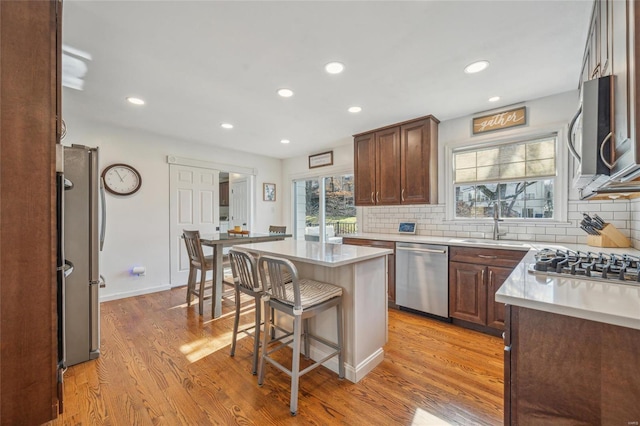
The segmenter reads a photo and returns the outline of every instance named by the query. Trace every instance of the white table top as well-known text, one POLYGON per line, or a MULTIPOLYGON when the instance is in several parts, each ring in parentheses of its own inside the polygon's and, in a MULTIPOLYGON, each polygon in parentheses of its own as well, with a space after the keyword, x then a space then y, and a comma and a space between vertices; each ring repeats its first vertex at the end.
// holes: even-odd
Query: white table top
POLYGON ((360 262, 366 260, 388 255, 393 253, 391 249, 386 249, 327 243, 323 244, 316 242, 289 239, 281 241, 248 244, 244 244, 239 248, 263 254, 283 257, 292 260, 324 266, 335 267, 360 262))

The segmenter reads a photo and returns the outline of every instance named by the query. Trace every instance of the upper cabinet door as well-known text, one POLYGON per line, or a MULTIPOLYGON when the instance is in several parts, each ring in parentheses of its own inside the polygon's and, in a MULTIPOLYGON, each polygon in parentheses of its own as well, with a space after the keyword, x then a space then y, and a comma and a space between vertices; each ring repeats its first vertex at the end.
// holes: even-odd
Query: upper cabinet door
POLYGON ((401 200, 400 193, 400 170, 401 166, 400 155, 400 127, 393 127, 375 133, 376 147, 376 153, 378 159, 376 173, 376 192, 375 196, 376 204, 382 204, 387 205, 400 204, 401 200))
POLYGON ((402 161, 401 188, 401 203, 406 204, 422 204, 437 202, 437 124, 431 119, 426 119, 401 126, 401 157, 402 161))
POLYGON ((375 205, 376 163, 375 134, 369 133, 355 138, 354 142, 355 200, 355 205, 364 206, 375 205))

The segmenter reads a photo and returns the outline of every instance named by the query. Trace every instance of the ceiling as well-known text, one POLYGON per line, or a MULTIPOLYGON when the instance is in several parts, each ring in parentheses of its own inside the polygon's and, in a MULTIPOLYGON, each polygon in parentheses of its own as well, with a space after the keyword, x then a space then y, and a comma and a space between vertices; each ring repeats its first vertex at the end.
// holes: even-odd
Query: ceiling
POLYGON ((63 88, 63 113, 166 136, 180 142, 197 142, 280 158, 316 153, 352 142, 352 134, 430 114, 442 121, 577 88, 592 1, 321 1, 63 1, 63 44, 90 54, 82 91, 63 88), (464 74, 463 67, 481 58, 490 62, 489 69, 477 74, 464 74), (324 72, 324 64, 333 61, 345 63, 345 71, 337 76, 324 72), (275 92, 284 86, 296 92, 292 98, 281 98, 275 92), (143 106, 133 106, 124 100, 131 95, 146 100, 143 106), (363 108, 357 115, 346 111, 354 104, 363 108), (219 127, 223 121, 235 126, 230 130, 219 127), (491 96, 501 96, 500 102, 487 102, 491 96), (281 144, 280 139, 290 139, 289 145, 281 144))

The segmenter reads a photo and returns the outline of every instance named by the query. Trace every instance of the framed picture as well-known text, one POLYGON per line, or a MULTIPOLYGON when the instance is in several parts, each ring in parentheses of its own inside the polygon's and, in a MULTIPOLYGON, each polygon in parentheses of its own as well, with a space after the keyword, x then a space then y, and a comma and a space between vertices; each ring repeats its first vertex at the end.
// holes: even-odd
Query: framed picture
POLYGON ((330 151, 322 153, 309 156, 309 169, 313 168, 331 165, 333 165, 333 151, 330 151))
POLYGON ((263 183, 263 200, 266 201, 276 201, 276 184, 272 183, 263 183))

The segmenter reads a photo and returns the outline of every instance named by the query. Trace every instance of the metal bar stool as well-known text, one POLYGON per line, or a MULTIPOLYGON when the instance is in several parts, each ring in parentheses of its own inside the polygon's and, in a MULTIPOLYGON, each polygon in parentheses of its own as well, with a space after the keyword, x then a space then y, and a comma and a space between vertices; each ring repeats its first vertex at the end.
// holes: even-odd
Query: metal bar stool
POLYGON ((229 251, 229 255, 233 277, 235 296, 235 315, 230 356, 235 356, 236 343, 239 325, 241 306, 240 298, 242 293, 246 294, 254 298, 255 308, 255 317, 254 324, 239 331, 253 336, 254 342, 252 374, 256 375, 257 369, 260 340, 261 314, 261 306, 260 299, 263 294, 263 289, 258 277, 257 262, 255 258, 249 253, 240 249, 233 248, 229 251), (254 329, 254 333, 249 333, 250 329, 254 329))
POLYGON ((345 378, 343 342, 342 300, 342 288, 335 285, 303 278, 299 278, 297 270, 293 263, 286 259, 264 255, 259 258, 258 265, 263 282, 270 282, 270 287, 263 296, 265 317, 265 327, 273 327, 270 317, 271 313, 269 307, 293 317, 293 331, 270 341, 279 343, 275 347, 267 348, 269 334, 266 329, 263 335, 263 346, 258 373, 258 385, 263 386, 265 371, 265 362, 267 361, 291 377, 290 411, 292 415, 297 415, 299 378, 334 356, 338 355, 339 371, 339 379, 345 378), (338 342, 334 343, 309 333, 308 320, 318 314, 335 306, 337 314, 337 334, 338 342), (313 339, 334 350, 331 354, 300 371, 300 352, 302 339, 304 339, 305 356, 309 356, 310 343, 308 339, 313 339), (274 359, 269 356, 279 350, 286 347, 293 342, 293 348, 291 369, 288 369, 274 359), (285 280, 286 274, 290 274, 292 281, 288 283, 285 280))
MULTIPOLYGON (((216 262, 214 256, 205 256, 202 249, 199 231, 195 231, 183 230, 183 235, 190 263, 189 275, 187 287, 187 294, 186 296, 187 306, 190 306, 194 295, 198 297, 199 309, 199 314, 203 316, 203 304, 205 299, 210 299, 215 300, 215 285, 205 286, 206 278, 206 271, 215 270, 216 262), (196 281, 197 271, 200 271, 200 285, 196 291, 196 281), (205 290, 211 289, 211 295, 205 297, 205 290)), ((215 311, 212 307, 212 318, 215 311)))

